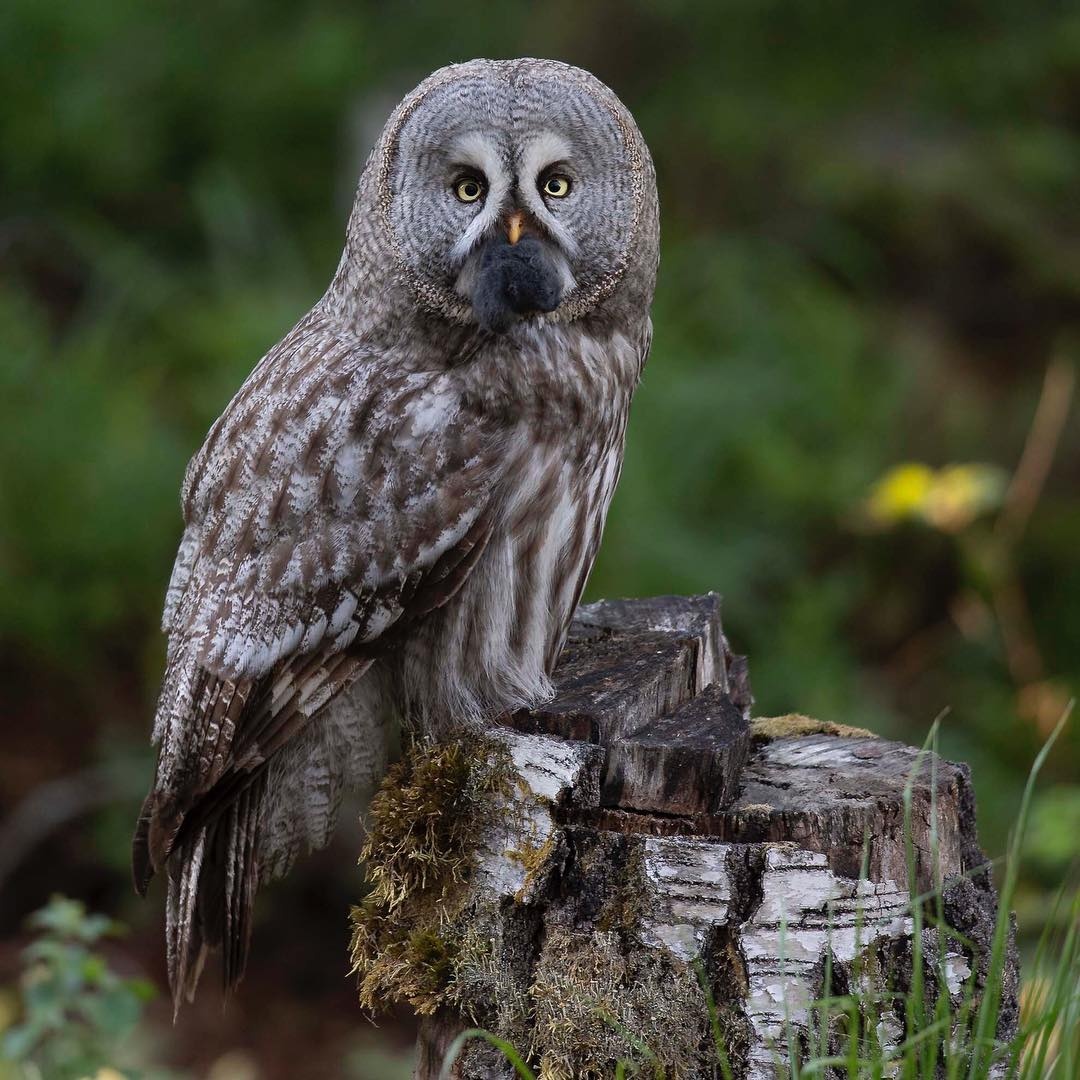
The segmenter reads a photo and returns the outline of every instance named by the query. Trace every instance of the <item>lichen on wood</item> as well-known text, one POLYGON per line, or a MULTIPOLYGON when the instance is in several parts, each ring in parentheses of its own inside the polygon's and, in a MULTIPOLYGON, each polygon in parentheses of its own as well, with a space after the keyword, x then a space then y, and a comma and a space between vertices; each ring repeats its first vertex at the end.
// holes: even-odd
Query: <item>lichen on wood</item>
POLYGON ((674 1080, 697 1075, 714 1055, 707 1002, 692 966, 667 955, 641 947, 639 942, 614 930, 576 930, 560 925, 551 929, 540 953, 529 993, 534 1011, 529 1056, 538 1062, 541 1080, 583 1080, 611 1076, 613 1063, 624 1061, 674 1080))

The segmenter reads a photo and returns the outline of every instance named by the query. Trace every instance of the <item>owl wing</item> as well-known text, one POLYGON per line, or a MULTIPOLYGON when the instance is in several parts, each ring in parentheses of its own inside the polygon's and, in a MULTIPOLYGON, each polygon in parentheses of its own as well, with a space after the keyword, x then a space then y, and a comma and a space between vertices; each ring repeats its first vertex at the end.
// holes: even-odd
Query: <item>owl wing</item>
MULTIPOLYGON (((134 877, 141 892, 178 845, 187 844, 186 859, 207 862, 214 853, 192 847, 214 843, 213 822, 229 815, 229 828, 216 831, 239 849, 215 860, 249 883, 258 787, 273 756, 304 728, 322 705, 365 671, 377 652, 455 594, 483 550, 492 529, 491 492, 501 458, 498 434, 461 404, 450 372, 398 373, 348 342, 302 333, 258 365, 189 466, 183 495, 186 527, 167 595, 163 620, 168 639, 166 671, 154 725, 160 755, 155 782, 139 820, 134 845, 134 877)), ((246 911, 251 898, 237 896, 224 910, 246 911)), ((218 940, 244 937, 218 926, 218 940)))

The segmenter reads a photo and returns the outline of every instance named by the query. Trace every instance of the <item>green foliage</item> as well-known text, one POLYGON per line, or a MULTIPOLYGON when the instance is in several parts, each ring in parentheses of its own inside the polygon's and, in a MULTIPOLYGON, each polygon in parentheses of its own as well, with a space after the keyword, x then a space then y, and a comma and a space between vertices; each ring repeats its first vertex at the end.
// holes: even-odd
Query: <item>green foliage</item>
MULTIPOLYGON (((948 985, 947 942, 964 943, 964 938, 944 922, 939 891, 925 897, 912 894, 913 953, 911 986, 882 996, 856 992, 823 998, 812 1006, 811 1053, 793 1053, 792 1080, 839 1074, 851 1080, 874 1080, 889 1075, 911 1080, 932 1076, 978 1080, 1001 1075, 1013 1080, 1066 1080, 1076 1074, 1080 1053, 1080 893, 1062 891, 1059 899, 1066 910, 1065 931, 1045 934, 1026 978, 1020 1027, 1015 1037, 1006 1043, 997 1037, 1003 1004, 1002 975, 1006 965, 1012 908, 1022 859, 1026 857, 1030 814, 1036 779, 1067 723, 1070 705, 1038 755, 1028 775, 1011 842, 999 897, 999 906, 984 984, 976 996, 976 979, 967 977, 959 1008, 954 1008, 948 992, 934 992, 921 976, 928 965, 933 971, 939 987, 948 985), (894 1049, 885 1052, 880 1041, 879 1019, 894 1008, 898 999, 904 1004, 904 1037, 894 1049), (924 956, 924 927, 933 926, 938 946, 936 959, 924 956)), ((909 879, 913 879, 914 861, 911 839, 910 784, 906 797, 905 832, 908 841, 909 879)), ((936 750, 937 723, 926 743, 936 750)))
POLYGON ((80 1080, 107 1068, 119 1076, 136 1077, 134 1072, 116 1073, 118 1049, 140 1021, 144 1003, 156 993, 148 982, 119 976, 93 947, 106 937, 117 935, 122 928, 106 916, 89 914, 80 902, 56 896, 30 919, 29 923, 37 939, 23 950, 24 969, 19 990, 23 1014, 20 1022, 4 1031, 0 1047, 2 1059, 19 1065, 26 1080, 80 1080))

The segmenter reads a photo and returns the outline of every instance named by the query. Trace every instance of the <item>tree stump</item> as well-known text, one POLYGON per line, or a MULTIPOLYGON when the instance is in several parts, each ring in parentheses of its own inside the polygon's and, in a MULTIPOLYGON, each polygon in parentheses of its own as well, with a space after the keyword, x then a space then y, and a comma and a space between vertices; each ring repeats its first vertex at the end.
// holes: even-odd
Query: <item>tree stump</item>
MULTIPOLYGON (((543 708, 510 717, 484 761, 503 756, 500 777, 453 811, 474 819, 443 846, 408 900, 391 890, 358 909, 354 958, 369 1004, 390 996, 409 1001, 422 1014, 416 1078, 436 1080, 450 1042, 465 1028, 480 1026, 510 1041, 545 1079, 614 1076, 618 1060, 661 1066, 666 1077, 719 1077, 721 1052, 732 1077, 772 1078, 812 1027, 811 1002, 826 994, 863 992, 887 1003, 873 1019, 883 1046, 902 1040, 904 1012, 886 994, 912 979, 912 893, 938 892, 946 921, 967 943, 943 936, 923 930, 924 977, 958 1002, 967 988, 981 989, 996 913, 996 896, 976 836, 973 795, 967 768, 851 728, 795 716, 751 722, 747 663, 731 653, 721 629, 718 596, 605 602, 581 607, 556 674, 557 697, 543 708), (450 871, 436 865, 453 849, 450 871)), ((470 1041, 451 1075, 474 1080, 515 1076, 502 1054, 484 1042, 470 1041)), ((1010 1035, 1017 1016, 1017 967, 1012 952, 1004 974, 1001 1037, 1010 1035)), ((437 809, 428 808, 427 836, 445 824, 437 809)), ((378 846, 369 850, 369 876, 381 873, 378 846)))

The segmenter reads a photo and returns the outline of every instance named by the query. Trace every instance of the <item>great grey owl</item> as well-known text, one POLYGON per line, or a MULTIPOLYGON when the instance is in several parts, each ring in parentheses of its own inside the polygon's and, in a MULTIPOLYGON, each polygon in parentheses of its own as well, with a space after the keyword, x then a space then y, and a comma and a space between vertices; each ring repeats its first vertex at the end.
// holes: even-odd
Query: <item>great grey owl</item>
POLYGON ((300 851, 326 844, 343 790, 376 781, 384 765, 386 724, 396 716, 414 738, 437 738, 456 725, 481 724, 551 696, 550 676, 594 558, 620 469, 629 404, 651 344, 650 309, 658 261, 658 204, 652 163, 637 125, 613 92, 584 70, 548 60, 466 62, 436 71, 405 98, 391 116, 361 175, 340 264, 326 294, 256 366, 188 466, 181 497, 185 527, 165 601, 166 667, 154 728, 159 763, 132 845, 136 887, 144 893, 155 872, 168 870, 167 950, 174 999, 192 996, 208 949, 222 947, 225 985, 231 988, 244 971, 256 885, 285 872, 300 851))

